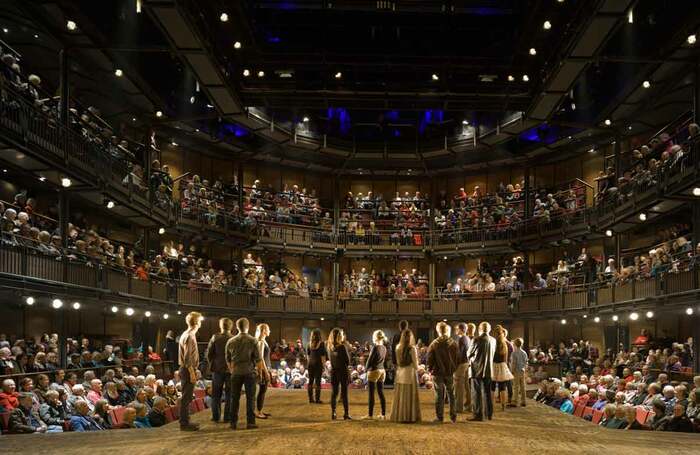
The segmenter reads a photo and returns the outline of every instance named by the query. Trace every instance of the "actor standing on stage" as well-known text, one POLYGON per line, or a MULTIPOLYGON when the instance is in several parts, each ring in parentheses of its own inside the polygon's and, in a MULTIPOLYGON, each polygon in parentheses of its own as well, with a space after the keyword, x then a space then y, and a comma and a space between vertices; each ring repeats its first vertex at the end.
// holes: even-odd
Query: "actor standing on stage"
POLYGON ((417 379, 416 373, 418 366, 417 352, 415 344, 415 339, 413 333, 407 329, 402 332, 399 343, 393 350, 395 353, 397 367, 395 376, 394 399, 392 405, 392 410, 390 420, 394 422, 409 423, 419 422, 421 419, 417 379))
POLYGON ((270 355, 271 351, 266 339, 270 332, 269 326, 265 323, 257 324, 256 331, 256 337, 257 344, 262 361, 261 364, 261 373, 258 377, 257 408, 257 412, 256 417, 262 419, 266 419, 272 415, 263 411, 266 392, 270 383, 271 360, 270 355))
POLYGON ((222 393, 225 398, 223 418, 223 422, 230 422, 230 417, 231 403, 230 398, 230 375, 226 361, 225 354, 225 348, 228 341, 232 336, 231 331, 233 327, 233 321, 227 317, 219 319, 220 333, 214 334, 210 340, 207 348, 206 355, 212 375, 212 421, 217 422, 220 421, 222 393))
POLYGON ((182 395, 180 403, 180 429, 183 431, 198 431, 199 425, 190 422, 189 415, 189 406, 193 398, 194 384, 197 379, 196 371, 199 366, 199 355, 196 337, 197 332, 201 326, 202 316, 199 312, 190 312, 186 317, 186 322, 188 327, 181 335, 179 339, 179 351, 178 355, 180 368, 179 372, 182 391, 182 395))
POLYGON ((458 354, 458 350, 457 343, 450 338, 451 330, 450 326, 444 322, 439 322, 436 326, 438 337, 429 345, 428 352, 427 366, 433 378, 435 393, 435 405, 436 417, 433 423, 442 423, 444 416, 445 394, 447 394, 449 405, 450 420, 454 423, 457 419, 454 392, 453 376, 457 368, 458 354))
POLYGON ((237 426, 241 389, 245 386, 246 400, 247 429, 256 429, 254 408, 256 383, 256 368, 259 376, 263 376, 262 367, 262 361, 256 339, 248 333, 250 324, 247 318, 241 318, 236 321, 236 327, 239 333, 228 341, 226 348, 226 358, 231 374, 231 407, 231 428, 235 430, 237 426))
POLYGON ((493 372, 493 362, 496 346, 496 340, 489 335, 492 326, 487 322, 483 322, 479 324, 479 336, 474 338, 470 349, 469 356, 471 371, 473 412, 474 416, 469 420, 478 421, 483 421, 485 416, 491 421, 493 414, 493 404, 491 392, 491 383, 493 372))
POLYGON ((498 394, 502 410, 505 410, 508 397, 507 389, 509 381, 511 381, 513 377, 508 366, 508 345, 503 327, 501 325, 497 325, 494 331, 496 341, 496 345, 493 363, 492 390, 498 394))
POLYGON ((383 390, 384 382, 386 377, 385 364, 387 350, 384 344, 386 340, 385 334, 380 330, 376 330, 373 334, 373 345, 366 363, 366 367, 369 393, 368 408, 369 414, 362 419, 373 419, 374 403, 374 394, 375 388, 380 401, 381 415, 377 418, 380 420, 385 420, 386 408, 386 402, 383 390))
POLYGON ((321 394, 321 379, 327 356, 326 348, 322 338, 320 329, 314 329, 311 333, 310 340, 307 347, 308 369, 309 381, 307 387, 309 403, 322 403, 320 398, 321 394))
POLYGON ((349 413, 348 390, 349 378, 350 356, 344 333, 341 328, 335 328, 330 332, 327 344, 328 355, 331 365, 331 374, 332 394, 331 398, 332 420, 336 419, 336 407, 338 392, 340 394, 344 409, 344 420, 351 420, 349 413))
MULTIPOLYGON (((471 398, 469 379, 469 366, 468 355, 473 335, 473 330, 471 337, 467 335, 468 325, 464 323, 460 323, 456 328, 458 351, 458 365, 454 375, 455 397, 457 413, 463 413, 471 408, 470 396, 471 398)), ((471 324, 472 328, 475 325, 471 324)))

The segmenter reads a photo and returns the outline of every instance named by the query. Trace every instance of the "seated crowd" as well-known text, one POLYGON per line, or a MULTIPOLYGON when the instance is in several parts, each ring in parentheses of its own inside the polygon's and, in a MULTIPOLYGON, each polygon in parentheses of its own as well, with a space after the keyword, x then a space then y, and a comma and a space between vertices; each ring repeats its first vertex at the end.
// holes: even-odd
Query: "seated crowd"
MULTIPOLYGON (((181 385, 176 371, 172 379, 157 378, 155 366, 144 361, 144 353, 133 350, 128 342, 124 349, 108 344, 96 350, 86 337, 80 341, 67 339, 71 360, 66 369, 59 368, 57 361, 57 335, 44 335, 39 341, 17 339, 11 349, 8 337, 0 334, 0 374, 32 374, 20 378, 18 383, 9 378, 2 381, 0 396, 0 414, 6 414, 1 431, 11 433, 54 433, 66 431, 98 431, 122 428, 147 428, 163 426, 166 422, 166 408, 177 405, 181 397, 181 385), (34 358, 32 365, 28 365, 26 359, 34 358)), ((207 390, 207 385, 198 370, 196 389, 207 390)), ((149 347, 146 357, 149 361, 161 360, 159 356, 149 347)))
POLYGON ((383 271, 378 273, 374 270, 368 271, 364 267, 357 273, 354 269, 349 273, 342 275, 340 297, 345 298, 369 296, 384 296, 398 298, 424 298, 428 296, 428 275, 414 268, 410 272, 405 268, 398 274, 394 269, 390 274, 383 271))
MULTIPOLYGON (((693 360, 692 338, 683 343, 675 342, 666 337, 655 340, 645 330, 633 341, 632 350, 621 349, 616 355, 609 348, 603 356, 587 341, 560 343, 558 348, 551 344, 546 350, 537 346, 530 350, 530 361, 534 364, 558 363, 565 374, 563 378, 548 379, 541 366, 530 378, 540 386, 534 399, 570 414, 578 407, 585 407, 602 413, 599 425, 609 428, 622 429, 694 432, 700 429, 700 376, 693 377, 692 382, 670 380, 670 374, 690 371, 693 360), (653 413, 653 417, 642 422, 638 418, 638 409, 653 413)), ((582 415, 587 419, 594 419, 593 411, 582 415)))

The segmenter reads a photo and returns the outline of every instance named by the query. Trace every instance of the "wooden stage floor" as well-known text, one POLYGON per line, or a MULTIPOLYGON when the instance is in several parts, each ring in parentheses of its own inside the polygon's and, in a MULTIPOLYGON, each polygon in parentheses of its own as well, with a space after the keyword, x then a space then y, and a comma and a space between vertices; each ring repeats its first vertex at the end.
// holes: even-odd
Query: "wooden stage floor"
MULTIPOLYGON (((446 423, 441 425, 429 423, 434 417, 432 391, 420 391, 424 423, 417 424, 396 424, 386 421, 359 421, 360 417, 366 414, 366 391, 351 390, 351 415, 357 419, 351 422, 330 421, 329 391, 323 390, 322 405, 309 405, 304 391, 271 390, 268 396, 267 411, 273 414, 273 418, 258 421, 259 429, 231 431, 226 424, 210 422, 210 410, 196 414, 192 420, 201 424, 199 432, 180 432, 176 422, 158 429, 120 430, 90 433, 71 433, 48 435, 12 435, 0 437, 0 453, 47 454, 185 454, 189 455, 235 453, 294 454, 387 453, 495 454, 502 453, 510 455, 523 453, 544 454, 644 454, 648 453, 671 454, 700 453, 700 434, 687 434, 638 431, 608 430, 531 401, 527 407, 498 410, 491 422, 465 422, 465 415, 460 415, 457 424, 446 423)), ((387 409, 391 407, 392 391, 387 390, 387 409)), ((244 424, 243 412, 239 424, 244 424)))

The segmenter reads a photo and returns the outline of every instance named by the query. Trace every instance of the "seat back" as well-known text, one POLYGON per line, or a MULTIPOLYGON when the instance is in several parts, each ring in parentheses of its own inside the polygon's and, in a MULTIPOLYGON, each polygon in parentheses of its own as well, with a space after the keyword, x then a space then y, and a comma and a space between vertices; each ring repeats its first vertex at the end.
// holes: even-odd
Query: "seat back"
POLYGON ((178 404, 171 406, 170 409, 172 412, 175 419, 179 419, 180 417, 180 405, 178 404))
POLYGON ((198 398, 194 400, 195 405, 198 412, 200 411, 204 411, 206 407, 205 404, 204 399, 202 398, 198 398))
POLYGON ((206 391, 203 389, 195 389, 194 391, 194 395, 196 399, 203 398, 201 399, 205 398, 206 394, 206 391))
POLYGON ((2 431, 2 433, 7 433, 9 429, 9 423, 10 413, 8 412, 2 412, 4 413, 0 413, 0 428, 2 431))
POLYGON ((166 423, 168 423, 172 422, 177 419, 176 418, 173 409, 173 407, 170 407, 166 408, 164 413, 165 415, 166 423))
POLYGON ((120 407, 116 407, 112 408, 110 412, 112 421, 112 425, 116 426, 120 425, 125 422, 124 421, 123 417, 126 409, 124 407, 118 406, 120 407))
POLYGON ((591 416, 593 415, 593 411, 594 412, 592 407, 585 407, 584 411, 583 412, 582 417, 591 416))
POLYGON ((636 409, 636 420, 642 425, 646 423, 646 420, 649 413, 649 411, 644 408, 640 406, 639 405, 636 409))
POLYGON ((585 410, 585 405, 581 404, 578 404, 575 408, 574 412, 574 416, 581 417, 583 416, 584 408, 585 410))
POLYGON ((599 424, 604 414, 605 413, 601 410, 593 410, 593 415, 592 422, 595 424, 599 424))
POLYGON ((646 419, 644 423, 648 423, 652 420, 655 415, 654 411, 648 411, 646 419))

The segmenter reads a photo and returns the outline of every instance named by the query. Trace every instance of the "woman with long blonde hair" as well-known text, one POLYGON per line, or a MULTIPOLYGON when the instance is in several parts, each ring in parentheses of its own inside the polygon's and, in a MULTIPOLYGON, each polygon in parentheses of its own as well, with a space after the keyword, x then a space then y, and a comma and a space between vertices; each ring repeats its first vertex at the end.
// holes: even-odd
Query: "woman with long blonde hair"
POLYGON ((330 332, 326 346, 331 365, 331 376, 332 394, 331 398, 332 420, 336 419, 336 405, 339 392, 344 408, 344 420, 351 420, 349 413, 348 392, 349 376, 350 356, 344 333, 342 329, 336 327, 330 332))
POLYGON ((508 346, 505 329, 501 325, 497 325, 494 330, 494 334, 496 339, 496 347, 493 362, 493 369, 492 390, 498 393, 502 410, 505 410, 508 397, 507 390, 508 383, 514 378, 508 366, 508 346))
POLYGON ((387 349, 384 345, 386 337, 382 330, 376 330, 373 334, 373 345, 367 360, 365 368, 367 372, 368 388, 369 392, 368 413, 363 419, 373 419, 374 403, 374 394, 375 388, 380 401, 381 415, 377 417, 380 420, 385 420, 386 408, 386 402, 383 391, 384 382, 386 375, 384 363, 386 358, 387 349))
POLYGON ((257 324, 255 337, 256 339, 259 352, 262 359, 263 369, 262 374, 258 381, 258 388, 256 406, 257 412, 256 417, 262 419, 266 419, 272 415, 263 411, 266 391, 270 382, 270 370, 271 366, 270 351, 270 347, 266 340, 270 333, 270 328, 266 323, 257 324))
POLYGON ((395 349, 396 366, 397 366, 394 383, 394 400, 393 400, 390 420, 394 422, 409 423, 419 422, 421 418, 417 379, 416 373, 418 366, 418 361, 414 335, 410 329, 406 329, 401 332, 399 342, 395 349))

